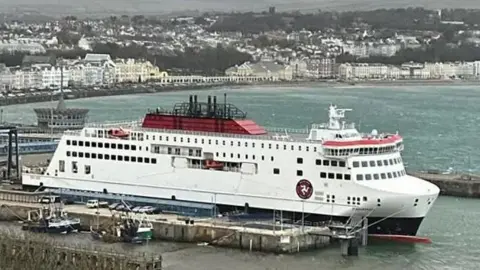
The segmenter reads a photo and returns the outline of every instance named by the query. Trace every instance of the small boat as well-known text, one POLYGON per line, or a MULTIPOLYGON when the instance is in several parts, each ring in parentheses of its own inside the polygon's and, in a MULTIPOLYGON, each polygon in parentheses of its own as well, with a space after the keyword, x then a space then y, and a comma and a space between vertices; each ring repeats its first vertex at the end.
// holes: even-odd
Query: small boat
POLYGON ((205 163, 205 168, 209 169, 220 170, 224 168, 224 163, 212 160, 206 160, 205 163))
POLYGON ((107 134, 112 137, 121 138, 128 138, 130 136, 130 132, 125 130, 121 128, 115 128, 117 129, 112 129, 108 130, 107 134))
POLYGON ((40 215, 38 220, 30 220, 23 224, 22 229, 23 230, 34 232, 63 234, 66 234, 79 231, 81 227, 80 219, 68 217, 67 214, 62 211, 58 211, 56 216, 55 214, 47 216, 40 215))
POLYGON ((96 240, 101 240, 108 243, 121 242, 131 243, 138 244, 142 244, 151 240, 153 236, 153 227, 152 223, 145 218, 139 220, 139 219, 132 218, 126 217, 128 218, 122 218, 118 221, 113 218, 113 224, 109 226, 104 226, 102 229, 98 224, 95 230, 92 226, 90 229, 92 238, 96 240))

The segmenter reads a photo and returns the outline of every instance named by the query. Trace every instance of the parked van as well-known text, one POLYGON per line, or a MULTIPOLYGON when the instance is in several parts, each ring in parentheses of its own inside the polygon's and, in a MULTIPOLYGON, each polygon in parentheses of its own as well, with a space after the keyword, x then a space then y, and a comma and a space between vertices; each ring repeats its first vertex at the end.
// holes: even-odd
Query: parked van
POLYGON ((99 203, 98 200, 88 200, 86 204, 87 207, 90 208, 97 208, 99 207, 99 203))

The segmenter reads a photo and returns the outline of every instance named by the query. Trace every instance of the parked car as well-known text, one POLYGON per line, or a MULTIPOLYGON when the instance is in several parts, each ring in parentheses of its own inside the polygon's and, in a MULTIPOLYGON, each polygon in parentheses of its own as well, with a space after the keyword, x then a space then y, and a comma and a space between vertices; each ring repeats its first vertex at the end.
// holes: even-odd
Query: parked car
POLYGON ((97 208, 99 207, 99 203, 98 200, 88 200, 86 204, 87 208, 97 208))
POLYGON ((141 206, 137 206, 133 208, 132 211, 132 212, 137 213, 139 213, 142 207, 143 208, 142 206, 141 206))
POLYGON ((43 196, 37 201, 42 204, 59 203, 61 202, 61 200, 59 196, 43 196))
POLYGON ((146 206, 142 207, 139 211, 140 213, 153 214, 153 212, 154 212, 156 208, 152 206, 146 206))
POLYGON ((118 203, 114 203, 110 205, 109 204, 109 209, 112 210, 116 210, 116 208, 120 205, 122 204, 118 203))

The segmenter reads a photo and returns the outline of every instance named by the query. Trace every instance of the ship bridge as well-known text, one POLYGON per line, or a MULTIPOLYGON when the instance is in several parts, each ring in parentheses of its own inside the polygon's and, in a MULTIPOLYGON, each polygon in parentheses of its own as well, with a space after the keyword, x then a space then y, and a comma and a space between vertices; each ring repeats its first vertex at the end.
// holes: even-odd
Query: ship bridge
POLYGON ((329 110, 329 122, 324 124, 313 124, 309 134, 308 140, 316 141, 320 141, 324 150, 324 155, 331 157, 347 157, 353 155, 371 155, 395 152, 403 150, 403 140, 401 136, 397 134, 379 134, 377 130, 373 130, 371 133, 367 134, 360 133, 355 127, 354 123, 347 123, 343 120, 347 111, 351 111, 351 109, 339 109, 334 105, 330 105, 329 110))

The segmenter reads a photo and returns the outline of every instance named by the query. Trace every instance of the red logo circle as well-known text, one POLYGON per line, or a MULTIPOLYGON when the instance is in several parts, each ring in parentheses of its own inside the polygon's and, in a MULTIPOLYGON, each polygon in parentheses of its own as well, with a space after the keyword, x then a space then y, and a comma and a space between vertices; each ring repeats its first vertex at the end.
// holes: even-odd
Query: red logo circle
POLYGON ((298 196, 302 199, 308 199, 312 196, 313 192, 313 187, 310 181, 306 180, 307 179, 303 179, 299 181, 296 186, 296 192, 298 196))

